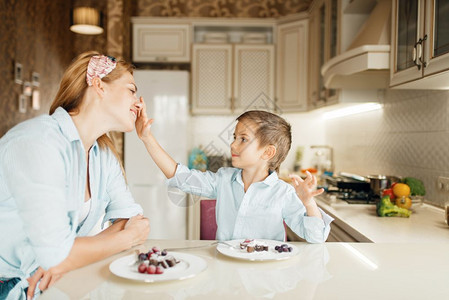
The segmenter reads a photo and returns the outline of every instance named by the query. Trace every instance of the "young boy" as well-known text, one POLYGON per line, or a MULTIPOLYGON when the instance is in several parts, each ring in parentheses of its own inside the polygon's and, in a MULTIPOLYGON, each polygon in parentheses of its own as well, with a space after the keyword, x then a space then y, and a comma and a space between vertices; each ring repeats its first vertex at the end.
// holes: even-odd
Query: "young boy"
POLYGON ((136 130, 152 158, 168 179, 169 186, 177 187, 186 192, 217 200, 216 209, 217 228, 216 239, 227 240, 251 238, 278 240, 282 242, 285 238, 284 222, 299 236, 312 243, 321 243, 326 240, 330 230, 330 223, 333 219, 318 208, 313 197, 322 193, 322 189, 316 191, 316 178, 308 172, 305 180, 296 175, 291 175, 293 186, 279 179, 277 175, 280 165, 286 157, 291 145, 291 126, 281 117, 265 111, 248 111, 238 117, 231 149, 233 168, 221 168, 216 172, 192 170, 174 161, 157 142, 150 130, 153 119, 148 120, 145 105, 141 97, 143 107, 136 122, 136 130))

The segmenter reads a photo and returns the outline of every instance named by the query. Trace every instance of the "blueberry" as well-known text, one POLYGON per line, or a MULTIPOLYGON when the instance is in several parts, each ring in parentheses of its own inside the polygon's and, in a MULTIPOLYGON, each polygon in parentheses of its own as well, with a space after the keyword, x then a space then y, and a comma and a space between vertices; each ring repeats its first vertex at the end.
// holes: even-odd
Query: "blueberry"
POLYGON ((163 249, 165 250, 162 250, 161 254, 162 256, 166 256, 167 254, 167 250, 163 249))
POLYGON ((143 253, 140 253, 138 257, 139 262, 140 261, 144 261, 147 260, 147 254, 143 253))
POLYGON ((275 246, 275 250, 278 250, 279 248, 279 246, 275 246))
POLYGON ((292 247, 288 247, 288 252, 292 252, 293 248, 292 250, 292 247))

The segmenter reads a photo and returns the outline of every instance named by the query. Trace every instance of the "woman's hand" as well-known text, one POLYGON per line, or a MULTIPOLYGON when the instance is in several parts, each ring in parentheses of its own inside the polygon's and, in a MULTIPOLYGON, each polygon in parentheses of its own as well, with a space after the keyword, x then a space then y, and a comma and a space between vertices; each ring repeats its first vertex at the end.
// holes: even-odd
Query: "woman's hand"
POLYGON ((144 217, 141 215, 136 215, 138 216, 131 217, 127 222, 124 228, 124 231, 128 233, 130 235, 131 241, 131 247, 144 243, 148 237, 150 230, 149 222, 148 218, 144 217))
POLYGON ((50 287, 52 285, 59 279, 61 278, 63 274, 57 272, 55 268, 50 268, 50 269, 46 271, 40 267, 38 269, 31 277, 27 278, 29 285, 27 292, 27 299, 33 299, 36 286, 40 279, 39 288, 39 290, 43 291, 50 287))
POLYGON ((146 105, 143 99, 143 97, 140 97, 139 101, 140 110, 138 111, 138 115, 135 124, 137 134, 141 140, 145 140, 147 138, 151 136, 151 131, 150 129, 152 124, 154 120, 152 119, 148 119, 146 111, 146 105))
POLYGON ((319 195, 324 192, 324 189, 316 189, 317 185, 317 181, 315 176, 313 176, 310 172, 306 171, 307 176, 304 180, 299 176, 294 174, 290 174, 289 177, 292 178, 292 183, 295 189, 298 196, 305 206, 309 205, 313 201, 313 197, 319 195))

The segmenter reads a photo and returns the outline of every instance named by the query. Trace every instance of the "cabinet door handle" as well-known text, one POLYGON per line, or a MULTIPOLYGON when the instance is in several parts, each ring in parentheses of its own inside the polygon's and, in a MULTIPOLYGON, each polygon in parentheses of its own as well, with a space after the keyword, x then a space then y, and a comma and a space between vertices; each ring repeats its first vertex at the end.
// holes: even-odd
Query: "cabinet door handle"
POLYGON ((426 67, 427 65, 423 58, 423 46, 424 48, 423 42, 428 39, 426 34, 423 38, 421 38, 415 43, 413 51, 413 60, 419 71, 421 68, 421 66, 426 67))
POLYGON ((418 70, 422 69, 421 68, 420 60, 419 56, 420 56, 419 52, 421 52, 420 48, 417 47, 420 45, 420 41, 419 41, 415 43, 413 50, 413 61, 416 66, 417 66, 418 70))
POLYGON ((422 38, 424 39, 420 39, 420 43, 421 47, 420 46, 421 52, 419 58, 420 61, 424 68, 427 67, 427 63, 424 59, 424 54, 423 56, 424 48, 424 41, 428 40, 427 39, 427 35, 426 35, 422 38))

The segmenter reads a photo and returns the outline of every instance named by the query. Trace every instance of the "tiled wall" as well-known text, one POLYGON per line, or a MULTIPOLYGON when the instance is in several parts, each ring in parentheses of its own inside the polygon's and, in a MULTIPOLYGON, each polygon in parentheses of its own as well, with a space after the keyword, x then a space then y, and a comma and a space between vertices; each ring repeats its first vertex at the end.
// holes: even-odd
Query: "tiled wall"
POLYGON ((342 118, 333 119, 325 121, 326 142, 334 147, 336 166, 337 170, 356 173, 363 175, 378 174, 416 177, 424 181, 427 191, 426 200, 438 206, 443 206, 444 202, 449 199, 449 194, 439 191, 436 183, 438 176, 449 176, 449 91, 386 90, 383 109, 342 118))

